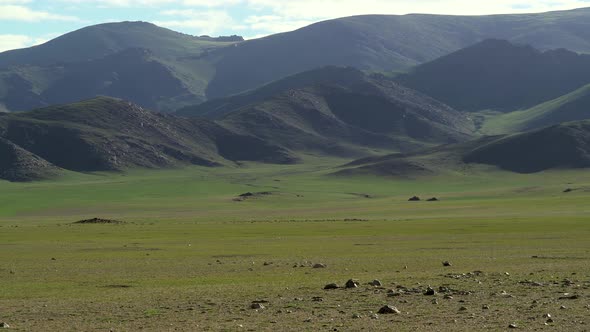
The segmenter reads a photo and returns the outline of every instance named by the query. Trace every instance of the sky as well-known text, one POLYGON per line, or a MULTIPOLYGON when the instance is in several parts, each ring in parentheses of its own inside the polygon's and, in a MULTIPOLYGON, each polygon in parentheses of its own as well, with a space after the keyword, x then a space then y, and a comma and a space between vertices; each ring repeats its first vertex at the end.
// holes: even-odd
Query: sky
POLYGON ((476 15, 537 12, 571 9, 590 6, 590 0, 388 0, 0 0, 0 51, 37 45, 63 34, 86 26, 108 22, 129 21, 148 21, 167 28, 193 35, 208 35, 212 36, 237 34, 249 39, 292 30, 323 20, 347 16, 366 14, 401 14, 416 13, 470 15, 476 15))

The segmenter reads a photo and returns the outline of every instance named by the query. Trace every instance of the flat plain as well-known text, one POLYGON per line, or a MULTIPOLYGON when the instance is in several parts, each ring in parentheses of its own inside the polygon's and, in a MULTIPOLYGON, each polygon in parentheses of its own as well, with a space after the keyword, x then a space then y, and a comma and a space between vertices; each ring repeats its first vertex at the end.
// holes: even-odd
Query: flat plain
POLYGON ((59 179, 32 183, 0 182, 0 322, 7 322, 14 331, 262 331, 438 331, 508 330, 511 323, 515 329, 537 331, 587 331, 590 327, 590 173, 585 170, 550 171, 526 175, 477 166, 419 178, 345 177, 331 175, 346 160, 308 158, 304 164, 285 166, 256 164, 219 168, 194 167, 172 170, 132 170, 120 173, 66 174, 59 179), (119 224, 74 224, 78 221, 95 217, 124 221, 119 224), (377 314, 384 305, 396 306, 399 314, 377 314), (359 280, 358 288, 343 288, 348 279, 359 280), (338 283, 339 289, 323 290, 329 283, 338 283), (423 199, 417 203, 407 201, 415 194, 423 199), (265 309, 251 309, 257 300, 265 309), (424 295, 430 285, 436 295, 424 295), (383 286, 368 285, 377 278, 383 286), (440 201, 427 202, 433 196, 440 201))

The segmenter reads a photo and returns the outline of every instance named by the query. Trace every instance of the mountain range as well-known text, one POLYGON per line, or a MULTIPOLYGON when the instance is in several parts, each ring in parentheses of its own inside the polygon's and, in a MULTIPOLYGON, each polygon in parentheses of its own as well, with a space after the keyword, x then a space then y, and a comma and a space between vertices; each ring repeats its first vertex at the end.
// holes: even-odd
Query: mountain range
POLYGON ((340 168, 338 175, 370 174, 394 176, 409 176, 463 171, 475 164, 485 164, 515 172, 528 173, 557 168, 590 167, 590 112, 590 56, 582 53, 590 51, 589 9, 540 14, 469 17, 422 15, 352 17, 318 23, 300 30, 245 42, 240 36, 218 37, 185 35, 144 22, 127 22, 92 26, 65 35, 40 46, 0 54, 0 102, 6 112, 0 114, 0 179, 29 182, 54 176, 66 170, 79 172, 116 171, 139 167, 156 168, 198 165, 211 167, 238 166, 245 161, 281 164, 304 162, 307 155, 359 159, 340 168))
POLYGON ((413 66, 425 63, 489 38, 498 38, 521 44, 529 44, 541 50, 565 48, 575 52, 590 52, 590 9, 584 8, 579 10, 522 15, 464 16, 424 15, 376 15, 351 17, 321 22, 295 31, 243 42, 239 37, 227 38, 193 37, 143 22, 127 22, 103 24, 80 29, 35 47, 0 53, 0 103, 5 110, 25 110, 61 103, 69 103, 103 94, 121 98, 158 111, 171 111, 181 107, 250 90, 281 78, 328 65, 349 66, 365 70, 382 72, 406 70, 413 66), (134 88, 134 84, 141 84, 141 92, 134 88), (121 67, 121 63, 133 65, 121 67))

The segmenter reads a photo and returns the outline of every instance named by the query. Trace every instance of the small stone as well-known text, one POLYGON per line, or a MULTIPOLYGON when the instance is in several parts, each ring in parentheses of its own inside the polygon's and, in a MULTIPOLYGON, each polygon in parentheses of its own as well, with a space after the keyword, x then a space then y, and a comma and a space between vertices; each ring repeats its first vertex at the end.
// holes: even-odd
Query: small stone
POLYGON ((437 299, 433 299, 432 302, 432 304, 436 304, 435 305, 439 304, 437 299))
POLYGON ((352 318, 355 319, 359 319, 363 317, 359 314, 353 314, 352 318))
POLYGON ((359 286, 359 282, 357 280, 351 279, 347 281, 345 285, 346 288, 357 288, 359 286))
POLYGON ((549 323, 547 324, 552 323, 555 321, 551 318, 550 318, 548 319, 547 319, 546 323, 549 323))
POLYGON ((321 297, 314 297, 313 296, 312 301, 317 302, 322 302, 325 300, 321 297))
POLYGON ((4 322, 0 322, 0 328, 10 328, 10 325, 9 324, 4 322))
POLYGON ((559 308, 562 310, 568 309, 567 308, 567 307, 563 305, 559 308))
POLYGON ((381 287, 382 285, 381 281, 376 279, 371 282, 369 284, 376 287, 381 287))
POLYGON ((388 305, 387 305, 383 307, 377 312, 380 314, 397 314, 402 313, 396 307, 388 305))
POLYGON ((379 317, 377 314, 373 314, 369 317, 371 317, 371 319, 377 320, 379 317))
POLYGON ((432 288, 430 287, 429 286, 424 294, 424 295, 428 296, 432 296, 436 295, 436 291, 432 288))
POLYGON ((459 308, 459 311, 467 311, 468 310, 467 307, 463 306, 459 308))
POLYGON ((418 196, 414 196, 410 198, 409 201, 419 201, 421 200, 418 196))
POLYGON ((251 309, 260 310, 262 310, 266 308, 263 304, 259 303, 252 303, 251 305, 251 309))
POLYGON ((336 289, 340 288, 338 284, 334 283, 330 283, 332 284, 328 284, 323 288, 326 290, 336 289))
POLYGON ((452 265, 449 261, 445 261, 441 264, 443 264, 443 266, 447 267, 451 267, 452 265))
POLYGON ((515 329, 519 327, 515 324, 510 324, 508 327, 508 328, 513 329, 515 329))
POLYGON ((544 318, 552 318, 551 314, 547 313, 548 314, 544 314, 543 317, 544 318))
POLYGON ((449 300, 453 299, 453 296, 448 294, 446 295, 442 298, 449 300))
POLYGON ((274 264, 271 262, 264 262, 263 264, 264 266, 268 266, 274 264))
POLYGON ((484 310, 489 310, 490 308, 490 306, 488 305, 483 305, 482 308, 484 310))
POLYGON ((313 267, 315 269, 319 269, 328 267, 327 266, 327 265, 320 263, 316 263, 318 264, 314 264, 313 267))

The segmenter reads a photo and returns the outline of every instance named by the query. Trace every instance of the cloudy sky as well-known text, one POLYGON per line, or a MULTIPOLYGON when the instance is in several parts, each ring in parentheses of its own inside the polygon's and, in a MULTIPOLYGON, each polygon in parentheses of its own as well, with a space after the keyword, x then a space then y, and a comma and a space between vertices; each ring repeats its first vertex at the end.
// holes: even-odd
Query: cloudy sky
POLYGON ((0 51, 31 46, 41 43, 67 32, 89 25, 107 22, 122 21, 149 21, 174 30, 195 35, 205 34, 214 36, 236 34, 249 38, 254 38, 295 29, 318 21, 339 17, 364 14, 396 14, 421 13, 471 15, 535 12, 570 9, 590 6, 590 0, 328 0, 50 0, 0 0, 0 51))

